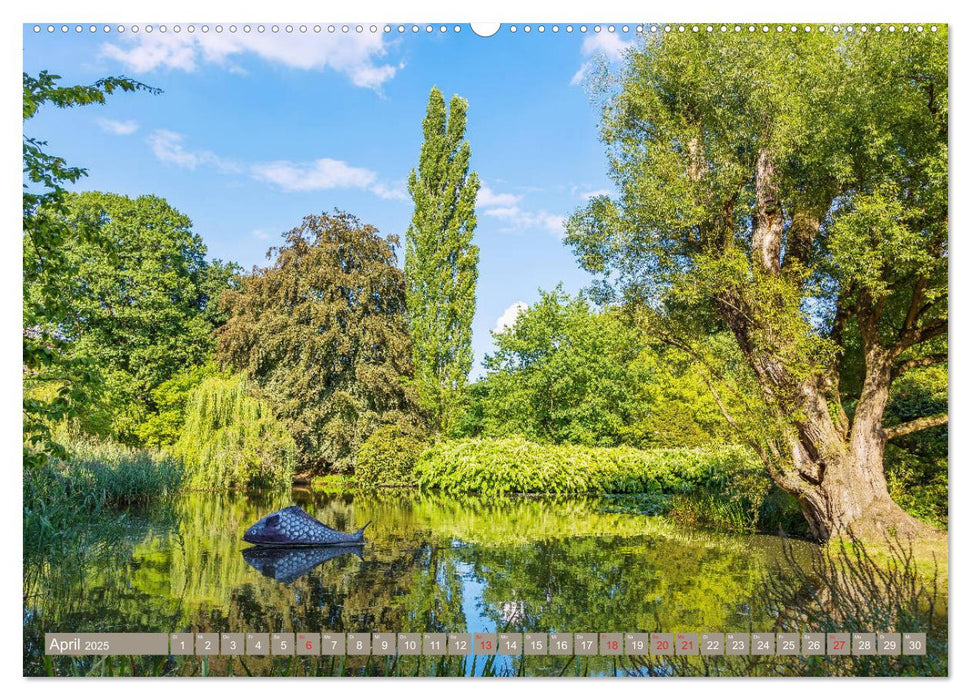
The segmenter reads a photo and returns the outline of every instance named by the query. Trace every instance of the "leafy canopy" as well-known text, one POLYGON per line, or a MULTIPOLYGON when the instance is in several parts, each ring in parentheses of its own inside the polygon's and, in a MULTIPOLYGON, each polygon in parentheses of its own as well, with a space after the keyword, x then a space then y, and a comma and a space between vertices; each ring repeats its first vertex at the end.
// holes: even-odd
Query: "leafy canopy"
POLYGON ((284 245, 270 250, 275 262, 245 278, 240 290, 225 293, 222 305, 229 318, 219 332, 217 358, 247 373, 267 398, 296 440, 299 467, 306 469, 346 471, 352 469, 357 448, 381 424, 396 424, 411 430, 419 425, 416 397, 403 381, 411 376, 411 347, 408 333, 404 281, 394 253, 395 237, 382 238, 376 229, 339 210, 331 215, 308 216, 284 237, 284 245))
POLYGON ((871 374, 898 375, 912 363, 939 359, 947 326, 947 30, 932 33, 771 33, 766 35, 686 33, 647 39, 630 57, 612 92, 604 95, 602 133, 619 198, 598 197, 571 218, 566 239, 583 267, 596 275, 595 299, 630 301, 656 312, 666 335, 691 348, 720 330, 729 330, 759 376, 762 391, 777 415, 798 421, 807 382, 830 394, 838 430, 849 429, 840 399, 851 386, 838 387, 849 366, 867 364, 871 374))
POLYGON ((700 445, 722 441, 727 428, 692 360, 677 350, 647 341, 649 337, 625 312, 612 306, 598 311, 583 294, 571 297, 559 287, 550 292, 542 292, 539 301, 519 314, 514 324, 493 335, 496 350, 484 361, 488 376, 471 386, 467 413, 459 427, 463 434, 501 438, 511 434, 546 443, 603 446, 630 444, 646 447, 700 445))
MULTIPOLYGON (((68 314, 70 298, 65 285, 71 274, 70 262, 64 256, 65 245, 77 239, 96 243, 95 232, 70 228, 63 220, 66 186, 75 183, 87 173, 83 168, 71 166, 62 158, 45 152, 48 143, 27 135, 26 128, 23 138, 24 189, 23 193, 24 301, 23 363, 24 371, 24 458, 26 466, 39 466, 50 456, 66 457, 66 449, 54 440, 52 430, 54 424, 79 415, 78 405, 86 400, 98 381, 91 364, 66 356, 61 337, 50 332, 52 320, 55 324, 68 314)), ((60 76, 43 71, 37 77, 23 73, 23 119, 26 124, 45 104, 61 108, 104 103, 107 96, 117 92, 158 91, 139 82, 122 77, 107 77, 90 85, 60 86, 60 76)))
MULTIPOLYGON (((89 229, 91 236, 66 242, 58 252, 65 264, 65 276, 59 281, 69 301, 58 318, 34 317, 34 326, 60 338, 67 357, 92 363, 102 383, 99 399, 87 403, 79 422, 85 432, 110 436, 126 444, 142 444, 141 425, 158 411, 151 395, 161 384, 185 368, 203 363, 213 348, 213 299, 234 282, 237 266, 205 259, 206 249, 200 237, 192 231, 190 219, 156 196, 135 197, 95 192, 63 195, 59 221, 71 230, 89 229)), ((43 309, 43 284, 37 283, 25 289, 27 303, 43 309)), ((31 266, 40 264, 30 249, 25 254, 25 263, 31 266)))

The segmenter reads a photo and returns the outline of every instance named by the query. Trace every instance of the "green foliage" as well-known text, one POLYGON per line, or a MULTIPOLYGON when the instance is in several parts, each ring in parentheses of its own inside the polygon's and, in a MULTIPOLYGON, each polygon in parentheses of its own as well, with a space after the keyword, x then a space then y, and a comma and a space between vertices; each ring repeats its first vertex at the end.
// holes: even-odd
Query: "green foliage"
MULTIPOLYGON (((738 438, 720 410, 710 388, 710 368, 694 356, 689 355, 678 348, 655 342, 646 346, 636 358, 630 375, 643 379, 637 387, 641 409, 636 420, 625 426, 621 434, 623 443, 644 448, 659 447, 700 447, 729 443, 738 438)), ((699 344, 707 355, 714 354, 725 369, 725 376, 738 381, 741 359, 731 340, 720 334, 708 337, 699 344)), ((719 397, 731 412, 736 412, 738 395, 726 393, 719 397)), ((652 330, 648 328, 641 332, 649 337, 652 330)))
POLYGON ((560 287, 551 292, 542 292, 540 301, 520 313, 513 325, 493 335, 496 351, 484 360, 487 371, 487 397, 483 407, 483 434, 493 436, 516 434, 542 442, 608 446, 619 444, 625 427, 634 421, 643 410, 638 389, 649 380, 649 369, 633 363, 644 347, 638 332, 616 312, 597 313, 582 295, 571 299, 560 287))
POLYGON ((147 419, 136 427, 136 433, 142 444, 153 446, 172 445, 180 438, 185 419, 185 411, 188 398, 192 391, 209 377, 221 374, 218 368, 213 362, 198 365, 194 365, 182 370, 163 382, 151 392, 151 400, 157 411, 148 415, 147 419))
POLYGON ((182 434, 172 451, 185 463, 186 485, 191 488, 217 490, 240 488, 263 488, 276 489, 289 488, 292 482, 296 450, 294 441, 282 423, 275 418, 269 405, 253 395, 248 382, 242 375, 229 377, 211 376, 195 388, 188 397, 182 434))
POLYGON ((352 476, 341 474, 329 474, 327 475, 320 475, 312 477, 310 481, 310 487, 315 491, 334 492, 341 493, 345 491, 354 489, 356 484, 352 476))
POLYGON ((158 451, 128 448, 114 444, 81 441, 66 443, 65 450, 73 456, 66 460, 49 460, 32 469, 25 469, 23 477, 23 538, 25 595, 43 578, 51 586, 50 575, 61 569, 77 572, 95 552, 114 546, 123 533, 124 517, 113 508, 164 498, 175 493, 182 483, 182 467, 178 461, 158 451))
MULTIPOLYGON (((203 362, 212 348, 212 326, 205 312, 213 295, 220 293, 219 285, 227 286, 236 268, 218 262, 207 263, 202 239, 191 231, 191 221, 158 197, 144 196, 134 199, 118 195, 91 192, 63 195, 63 209, 57 215, 70 230, 90 229, 92 239, 67 242, 60 252, 71 272, 61 281, 71 301, 62 318, 35 318, 32 323, 63 339, 68 355, 96 366, 103 384, 99 398, 87 406, 80 419, 82 430, 131 444, 141 443, 140 426, 157 410, 150 396, 159 385, 184 368, 203 362)), ((43 288, 32 284, 24 290, 28 305, 42 306, 43 288)), ((24 263, 32 267, 41 263, 27 250, 24 263)))
POLYGON ((33 523, 36 518, 42 522, 41 509, 50 511, 49 502, 56 502, 62 509, 70 502, 71 508, 83 512, 93 512, 103 507, 133 504, 171 495, 178 491, 182 480, 182 466, 177 460, 159 450, 132 448, 116 444, 84 440, 68 442, 71 457, 66 461, 52 460, 44 470, 25 474, 25 518, 33 523))
POLYGON ((618 198, 597 197, 570 219, 566 239, 581 265, 595 276, 595 301, 620 301, 655 315, 663 337, 709 367, 708 380, 725 395, 731 387, 740 398, 733 423, 740 437, 758 451, 782 487, 807 497, 831 487, 852 498, 870 483, 846 484, 834 475, 815 490, 799 478, 799 470, 823 469, 822 462, 837 459, 865 471, 879 469, 880 427, 886 391, 904 363, 936 362, 947 327, 948 208, 947 189, 948 125, 947 30, 880 36, 849 32, 742 34, 673 33, 647 39, 627 56, 626 66, 603 100, 602 134, 618 198), (733 340, 751 372, 742 385, 723 380, 729 369, 717 355, 698 348, 722 333, 733 340), (873 388, 838 383, 846 366, 864 366, 873 388), (865 446, 848 438, 857 418, 868 423, 852 434, 875 436, 865 446), (851 419, 843 406, 867 402, 851 419))
POLYGON ((774 535, 783 534, 790 536, 809 537, 808 527, 798 503, 793 496, 773 486, 766 475, 762 474, 760 481, 751 492, 746 490, 746 484, 732 484, 727 491, 717 491, 703 490, 688 494, 676 494, 670 497, 661 512, 670 518, 684 524, 701 526, 727 532, 762 532, 774 535))
POLYGON ((456 440, 439 443, 422 452, 412 474, 423 489, 438 489, 451 493, 479 493, 489 495, 516 493, 572 494, 584 493, 629 494, 612 504, 610 512, 665 514, 680 521, 730 531, 746 532, 756 530, 804 535, 807 529, 798 504, 791 496, 774 487, 763 467, 748 450, 729 445, 719 447, 641 450, 628 447, 605 448, 570 445, 541 445, 517 438, 456 440))
MULTIPOLYGON (((913 515, 933 525, 946 528, 948 521, 948 427, 945 425, 898 438, 887 445, 885 457, 886 472, 891 495, 897 503, 913 515)), ((887 411, 887 425, 895 424, 946 411, 948 402, 948 375, 945 367, 927 367, 910 371, 895 383, 887 411)))
POLYGON ((69 485, 67 491, 76 495, 82 503, 88 503, 89 507, 126 505, 174 495, 182 484, 182 466, 176 459, 162 451, 151 449, 133 448, 106 442, 81 441, 71 443, 71 459, 64 463, 59 463, 55 466, 69 485))
POLYGON ((513 325, 494 335, 495 353, 486 357, 487 376, 469 388, 466 413, 455 432, 462 436, 498 437, 515 434, 540 442, 609 446, 628 444, 644 447, 676 447, 705 445, 723 441, 728 429, 695 363, 678 350, 649 342, 650 335, 617 307, 597 311, 582 294, 572 298, 559 287, 551 292, 542 292, 539 302, 521 312, 513 325))
POLYGON ((422 454, 414 470, 422 488, 436 488, 448 492, 477 492, 485 494, 521 493, 636 493, 649 492, 686 493, 699 488, 725 489, 742 474, 762 474, 762 469, 748 451, 732 446, 709 449, 668 449, 640 450, 628 447, 601 448, 572 445, 542 445, 519 438, 457 440, 438 443, 422 454))
POLYGON ((427 443, 413 434, 404 433, 398 426, 383 426, 372 433, 362 445, 358 453, 354 476, 355 484, 360 487, 371 488, 378 486, 412 486, 417 483, 413 472, 416 462, 427 447, 427 443))
MULTIPOLYGON (((98 378, 91 360, 69 356, 66 342, 56 330, 70 315, 72 262, 66 254, 70 244, 80 241, 98 244, 97 231, 69 227, 62 218, 67 185, 74 183, 87 174, 83 168, 68 165, 64 159, 44 152, 47 143, 26 135, 26 127, 23 139, 24 189, 23 193, 24 305, 23 359, 24 375, 24 464, 36 468, 51 456, 66 457, 67 452, 52 436, 56 424, 80 414, 80 407, 97 389, 98 378)), ((158 91, 143 84, 123 77, 107 77, 87 86, 58 86, 59 76, 42 71, 36 78, 23 73, 23 119, 26 124, 44 104, 62 108, 104 103, 107 96, 117 92, 158 91)))
POLYGON ((411 428, 420 422, 414 390, 404 385, 411 374, 411 349, 407 325, 404 282, 393 248, 398 239, 380 237, 376 229, 341 211, 333 215, 307 216, 299 227, 287 233, 284 246, 270 251, 277 257, 272 266, 255 270, 238 291, 227 292, 222 298, 229 319, 219 332, 217 358, 242 370, 258 385, 296 441, 299 466, 315 472, 352 470, 358 446, 379 426, 392 423, 411 428))
POLYGON ((457 95, 452 98, 447 112, 443 96, 437 88, 432 88, 422 129, 424 138, 417 171, 410 172, 408 188, 415 205, 412 221, 406 233, 405 274, 416 386, 422 406, 430 415, 436 429, 448 433, 455 424, 461 396, 472 363, 471 324, 475 311, 475 294, 479 249, 472 241, 476 225, 475 203, 479 187, 477 173, 469 173, 470 149, 465 137, 467 102, 457 95))

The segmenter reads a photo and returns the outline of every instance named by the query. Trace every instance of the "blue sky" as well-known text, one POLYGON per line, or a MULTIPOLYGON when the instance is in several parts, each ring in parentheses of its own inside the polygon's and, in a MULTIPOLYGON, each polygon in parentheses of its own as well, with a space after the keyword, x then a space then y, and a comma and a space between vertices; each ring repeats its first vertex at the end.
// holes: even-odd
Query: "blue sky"
POLYGON ((37 32, 28 24, 24 29, 24 71, 34 74, 44 69, 62 76, 65 84, 85 83, 107 75, 127 75, 164 90, 161 95, 129 94, 112 96, 105 106, 43 111, 26 125, 29 135, 49 141, 49 150, 90 171, 77 187, 127 194, 158 194, 191 218, 211 257, 237 261, 246 269, 266 263, 266 250, 307 214, 341 208, 378 227, 382 233, 404 235, 413 209, 404 184, 419 155, 422 119, 430 88, 437 85, 447 98, 457 92, 469 101, 467 138, 483 185, 477 205, 478 223, 475 238, 481 250, 477 310, 472 332, 477 374, 500 318, 513 319, 517 304, 535 302, 539 291, 560 283, 573 292, 590 282, 561 240, 563 220, 593 193, 611 190, 603 148, 598 139, 598 111, 584 87, 583 75, 598 55, 616 63, 635 35, 619 31, 553 31, 510 32, 506 26, 489 39, 477 36, 464 24, 459 31, 396 31, 334 31, 279 32, 235 31, 160 32, 74 31, 37 32))

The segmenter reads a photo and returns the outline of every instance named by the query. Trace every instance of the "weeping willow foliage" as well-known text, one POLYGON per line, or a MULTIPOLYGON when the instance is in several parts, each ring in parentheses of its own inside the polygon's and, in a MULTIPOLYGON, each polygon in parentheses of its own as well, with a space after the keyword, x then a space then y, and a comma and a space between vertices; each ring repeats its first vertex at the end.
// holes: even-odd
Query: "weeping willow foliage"
POLYGON ((259 488, 282 488, 291 486, 294 468, 296 447, 293 439, 284 426, 274 417, 268 404, 253 396, 243 375, 211 377, 198 386, 188 398, 184 430, 173 451, 184 460, 186 485, 190 488, 203 489, 259 488))

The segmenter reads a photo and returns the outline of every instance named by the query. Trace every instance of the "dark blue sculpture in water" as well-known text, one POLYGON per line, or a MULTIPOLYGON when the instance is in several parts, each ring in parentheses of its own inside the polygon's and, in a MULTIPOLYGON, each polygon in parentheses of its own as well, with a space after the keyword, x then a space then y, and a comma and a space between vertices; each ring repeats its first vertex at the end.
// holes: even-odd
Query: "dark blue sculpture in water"
POLYGON ((363 549, 362 545, 338 546, 320 547, 280 547, 258 546, 243 550, 242 555, 247 563, 263 575, 284 584, 290 584, 322 564, 336 558, 351 554, 363 559, 363 549))
POLYGON ((251 544, 280 547, 299 546, 311 546, 315 547, 326 546, 359 545, 364 543, 364 530, 367 524, 354 533, 346 533, 335 530, 323 524, 298 507, 293 505, 268 515, 250 527, 243 536, 243 540, 251 544))

